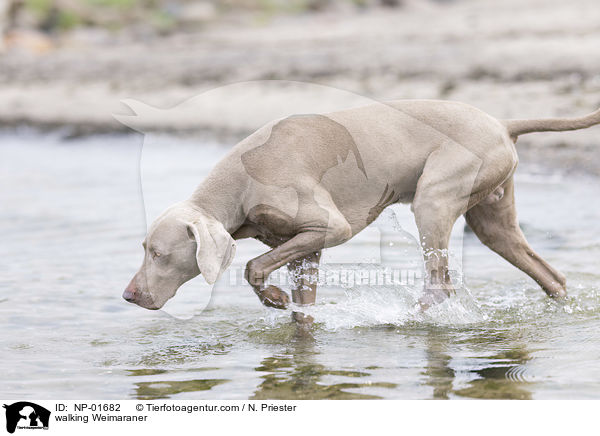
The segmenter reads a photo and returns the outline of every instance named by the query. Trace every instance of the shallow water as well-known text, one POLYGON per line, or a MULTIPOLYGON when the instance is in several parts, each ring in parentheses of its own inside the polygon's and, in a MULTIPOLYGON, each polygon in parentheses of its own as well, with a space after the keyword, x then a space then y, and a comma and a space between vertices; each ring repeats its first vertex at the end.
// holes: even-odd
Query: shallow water
MULTIPOLYGON (((2 233, 0 273, 0 398, 147 399, 321 399, 385 398, 394 399, 463 398, 600 398, 600 274, 596 268, 600 257, 600 189, 597 179, 556 174, 530 167, 517 170, 517 201, 522 227, 531 244, 548 262, 567 274, 570 297, 563 303, 551 302, 533 281, 481 245, 471 233, 462 234, 463 220, 457 224, 452 248, 457 270, 465 275, 466 289, 423 317, 411 312, 419 291, 417 283, 394 287, 324 286, 312 311, 318 322, 311 334, 300 334, 290 320, 290 313, 263 308, 247 285, 218 285, 212 294, 200 277, 185 285, 164 310, 151 312, 122 301, 121 292, 141 262, 146 215, 139 182, 140 136, 107 136, 69 140, 25 131, 0 135, 0 226, 2 233)), ((143 195, 150 218, 169 203, 185 198, 227 148, 212 144, 196 144, 164 137, 147 142, 142 161, 143 195)), ((357 239, 328 252, 324 270, 343 260, 349 268, 378 253, 379 235, 372 227, 357 239)), ((394 253, 405 268, 420 269, 420 259, 408 237, 394 253)), ((257 241, 240 241, 233 271, 265 249, 257 241)), ((407 206, 394 208, 402 228, 411 233, 412 219, 407 206)))

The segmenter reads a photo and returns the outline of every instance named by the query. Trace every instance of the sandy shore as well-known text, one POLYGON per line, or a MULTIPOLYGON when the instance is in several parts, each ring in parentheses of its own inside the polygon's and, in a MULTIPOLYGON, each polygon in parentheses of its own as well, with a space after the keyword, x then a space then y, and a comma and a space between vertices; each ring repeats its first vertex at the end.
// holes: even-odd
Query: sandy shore
MULTIPOLYGON (((262 107, 288 107, 289 90, 279 93, 267 82, 256 83, 250 94, 242 96, 224 91, 204 95, 201 106, 189 106, 190 98, 227 84, 256 80, 293 80, 328 86, 378 100, 405 98, 442 98, 468 102, 500 118, 581 115, 600 107, 600 9, 596 0, 557 1, 465 0, 452 3, 437 3, 414 0, 397 9, 316 13, 292 16, 278 16, 261 23, 233 18, 213 23, 196 32, 141 38, 99 31, 78 31, 53 41, 53 46, 39 53, 16 47, 0 55, 0 125, 7 127, 24 124, 40 127, 68 127, 73 134, 127 130, 112 114, 131 114, 121 100, 134 99, 163 110, 189 103, 185 117, 138 117, 136 129, 247 133, 260 118, 239 115, 260 111, 253 108, 255 101, 263 101, 262 107)), ((600 174, 599 129, 564 134, 534 135, 521 138, 522 159, 600 174)), ((294 92, 294 107, 318 112, 332 105, 310 92, 294 92)))

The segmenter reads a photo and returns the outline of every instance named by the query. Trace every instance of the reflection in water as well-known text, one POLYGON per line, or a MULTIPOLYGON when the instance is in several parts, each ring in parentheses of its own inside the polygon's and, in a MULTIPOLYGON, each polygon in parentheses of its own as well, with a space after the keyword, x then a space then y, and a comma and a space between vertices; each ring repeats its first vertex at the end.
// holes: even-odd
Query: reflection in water
POLYGON ((453 383, 455 376, 455 371, 450 367, 451 357, 446 353, 447 343, 446 338, 440 337, 439 333, 433 331, 429 331, 426 337, 426 355, 427 365, 422 374, 426 376, 425 384, 433 388, 433 399, 449 399, 448 395, 452 390, 453 383))
MULTIPOLYGON (((137 399, 143 400, 160 399, 169 398, 174 395, 181 393, 197 392, 210 390, 212 387, 231 381, 226 379, 193 379, 180 381, 166 380, 156 380, 134 383, 134 392, 132 396, 137 399)), ((192 373, 196 374, 200 371, 216 370, 219 368, 207 368, 195 368, 184 370, 170 370, 150 368, 136 369, 127 370, 127 375, 135 377, 156 376, 178 373, 192 373)))
MULTIPOLYGON (((527 379, 527 363, 531 357, 519 337, 510 331, 468 329, 458 330, 431 327, 426 329, 408 329, 403 333, 418 341, 425 350, 425 361, 419 360, 418 366, 422 365, 423 384, 432 388, 432 399, 445 399, 460 397, 484 399, 531 399, 533 383, 527 379)), ((302 329, 295 329, 293 323, 278 328, 255 331, 249 336, 258 342, 276 347, 277 351, 262 360, 256 370, 260 375, 261 381, 248 398, 256 400, 277 399, 358 399, 399 398, 406 387, 395 383, 370 381, 380 368, 376 366, 367 366, 357 370, 342 369, 318 363, 319 352, 312 334, 302 329)), ((144 368, 126 370, 129 376, 146 378, 133 384, 133 397, 142 400, 170 398, 178 394, 207 391, 230 380, 223 378, 209 378, 197 377, 201 371, 221 371, 213 367, 195 367, 183 369, 144 368), (186 375, 192 379, 177 380, 177 374, 186 375)), ((196 358, 200 348, 191 346, 185 353, 182 346, 169 346, 168 351, 179 350, 171 356, 171 363, 196 358)), ((153 362, 164 362, 169 353, 153 351, 153 362)), ((220 353, 220 347, 215 347, 214 354, 220 353)), ((144 356, 141 361, 146 361, 149 356, 144 356)), ((401 373, 406 367, 396 369, 401 373)), ((207 352, 204 345, 202 352, 207 352)), ((399 348, 400 353, 406 349, 399 348)))
POLYGON ((209 390, 215 386, 222 384, 229 381, 225 379, 197 379, 199 380, 175 381, 162 381, 140 382, 135 384, 135 398, 142 400, 162 399, 167 398, 180 393, 191 392, 205 391, 209 390))
POLYGON ((267 373, 261 377, 264 381, 260 384, 251 399, 259 400, 272 399, 367 399, 376 399, 381 397, 374 395, 362 394, 349 392, 346 390, 369 387, 390 388, 395 388, 396 384, 390 383, 350 382, 330 384, 323 383, 322 378, 326 376, 340 376, 358 379, 370 376, 368 372, 329 369, 322 365, 315 362, 314 358, 318 354, 314 349, 315 339, 308 333, 299 330, 291 342, 288 351, 264 359, 256 371, 267 373))
POLYGON ((487 367, 470 371, 480 377, 470 381, 468 387, 455 391, 457 395, 474 398, 485 399, 532 399, 531 391, 526 388, 532 383, 522 379, 518 376, 523 370, 523 364, 531 358, 526 351, 522 349, 514 348, 516 349, 501 352, 485 360, 491 360, 487 367))
MULTIPOLYGON (((226 379, 197 379, 176 381, 159 379, 145 382, 140 382, 134 383, 134 392, 132 396, 137 399, 143 400, 160 399, 169 398, 174 395, 181 393, 197 392, 210 390, 212 387, 231 381, 226 379)), ((152 376, 182 373, 192 373, 196 374, 201 371, 218 370, 218 368, 208 367, 203 368, 194 368, 182 370, 171 370, 148 368, 127 370, 127 375, 137 377, 152 376)))
MULTIPOLYGON (((532 383, 523 376, 525 369, 525 363, 531 359, 525 347, 503 333, 493 339, 501 341, 504 349, 491 356, 486 357, 470 358, 470 369, 465 372, 469 379, 466 386, 455 390, 453 386, 458 371, 450 367, 452 359, 446 352, 448 345, 452 340, 447 332, 433 330, 428 333, 426 341, 427 351, 427 365, 423 373, 427 378, 424 384, 433 387, 433 399, 449 399, 449 394, 478 399, 532 399, 532 394, 528 388, 532 383), (507 346, 513 343, 517 345, 507 346)), ((469 336, 468 342, 473 344, 486 343, 489 348, 489 337, 483 338, 479 335, 469 336)))

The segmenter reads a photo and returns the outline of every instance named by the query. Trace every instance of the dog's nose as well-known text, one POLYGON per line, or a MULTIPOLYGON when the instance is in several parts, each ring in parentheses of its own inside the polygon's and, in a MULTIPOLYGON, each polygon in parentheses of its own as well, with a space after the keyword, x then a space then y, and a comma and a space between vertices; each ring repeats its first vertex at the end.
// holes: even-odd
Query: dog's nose
POLYGON ((130 302, 134 302, 135 300, 135 292, 129 291, 131 290, 126 289, 123 293, 123 297, 126 301, 130 302))
POLYGON ((133 279, 132 282, 127 286, 122 295, 125 300, 129 302, 134 302, 136 298, 136 294, 137 290, 133 279))

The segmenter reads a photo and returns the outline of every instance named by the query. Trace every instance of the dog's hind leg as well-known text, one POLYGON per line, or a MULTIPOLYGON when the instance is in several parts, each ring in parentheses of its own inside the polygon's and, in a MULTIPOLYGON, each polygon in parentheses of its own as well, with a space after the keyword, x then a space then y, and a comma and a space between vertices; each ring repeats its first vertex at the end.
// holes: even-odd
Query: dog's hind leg
MULTIPOLYGON (((299 259, 294 260, 287 265, 293 287, 292 292, 292 301, 300 306, 311 305, 315 303, 316 299, 316 294, 318 282, 319 264, 321 252, 317 251, 299 259)), ((313 320, 312 316, 307 316, 300 312, 293 312, 292 316, 295 321, 301 324, 311 324, 313 320)))
POLYGON ((504 196, 495 202, 482 202, 470 209, 465 216, 468 224, 481 241, 484 244, 531 277, 538 283, 549 296, 557 298, 566 296, 566 280, 564 275, 554 269, 532 250, 519 227, 514 200, 514 182, 511 177, 504 185, 504 196))
POLYGON ((419 300, 419 308, 423 311, 435 304, 439 303, 455 292, 448 269, 448 245, 452 229, 457 218, 467 210, 472 197, 484 184, 480 174, 482 160, 459 144, 450 141, 430 154, 418 183, 412 207, 419 233, 425 264, 425 280, 424 293, 419 300), (475 185, 477 179, 479 187, 475 185))

